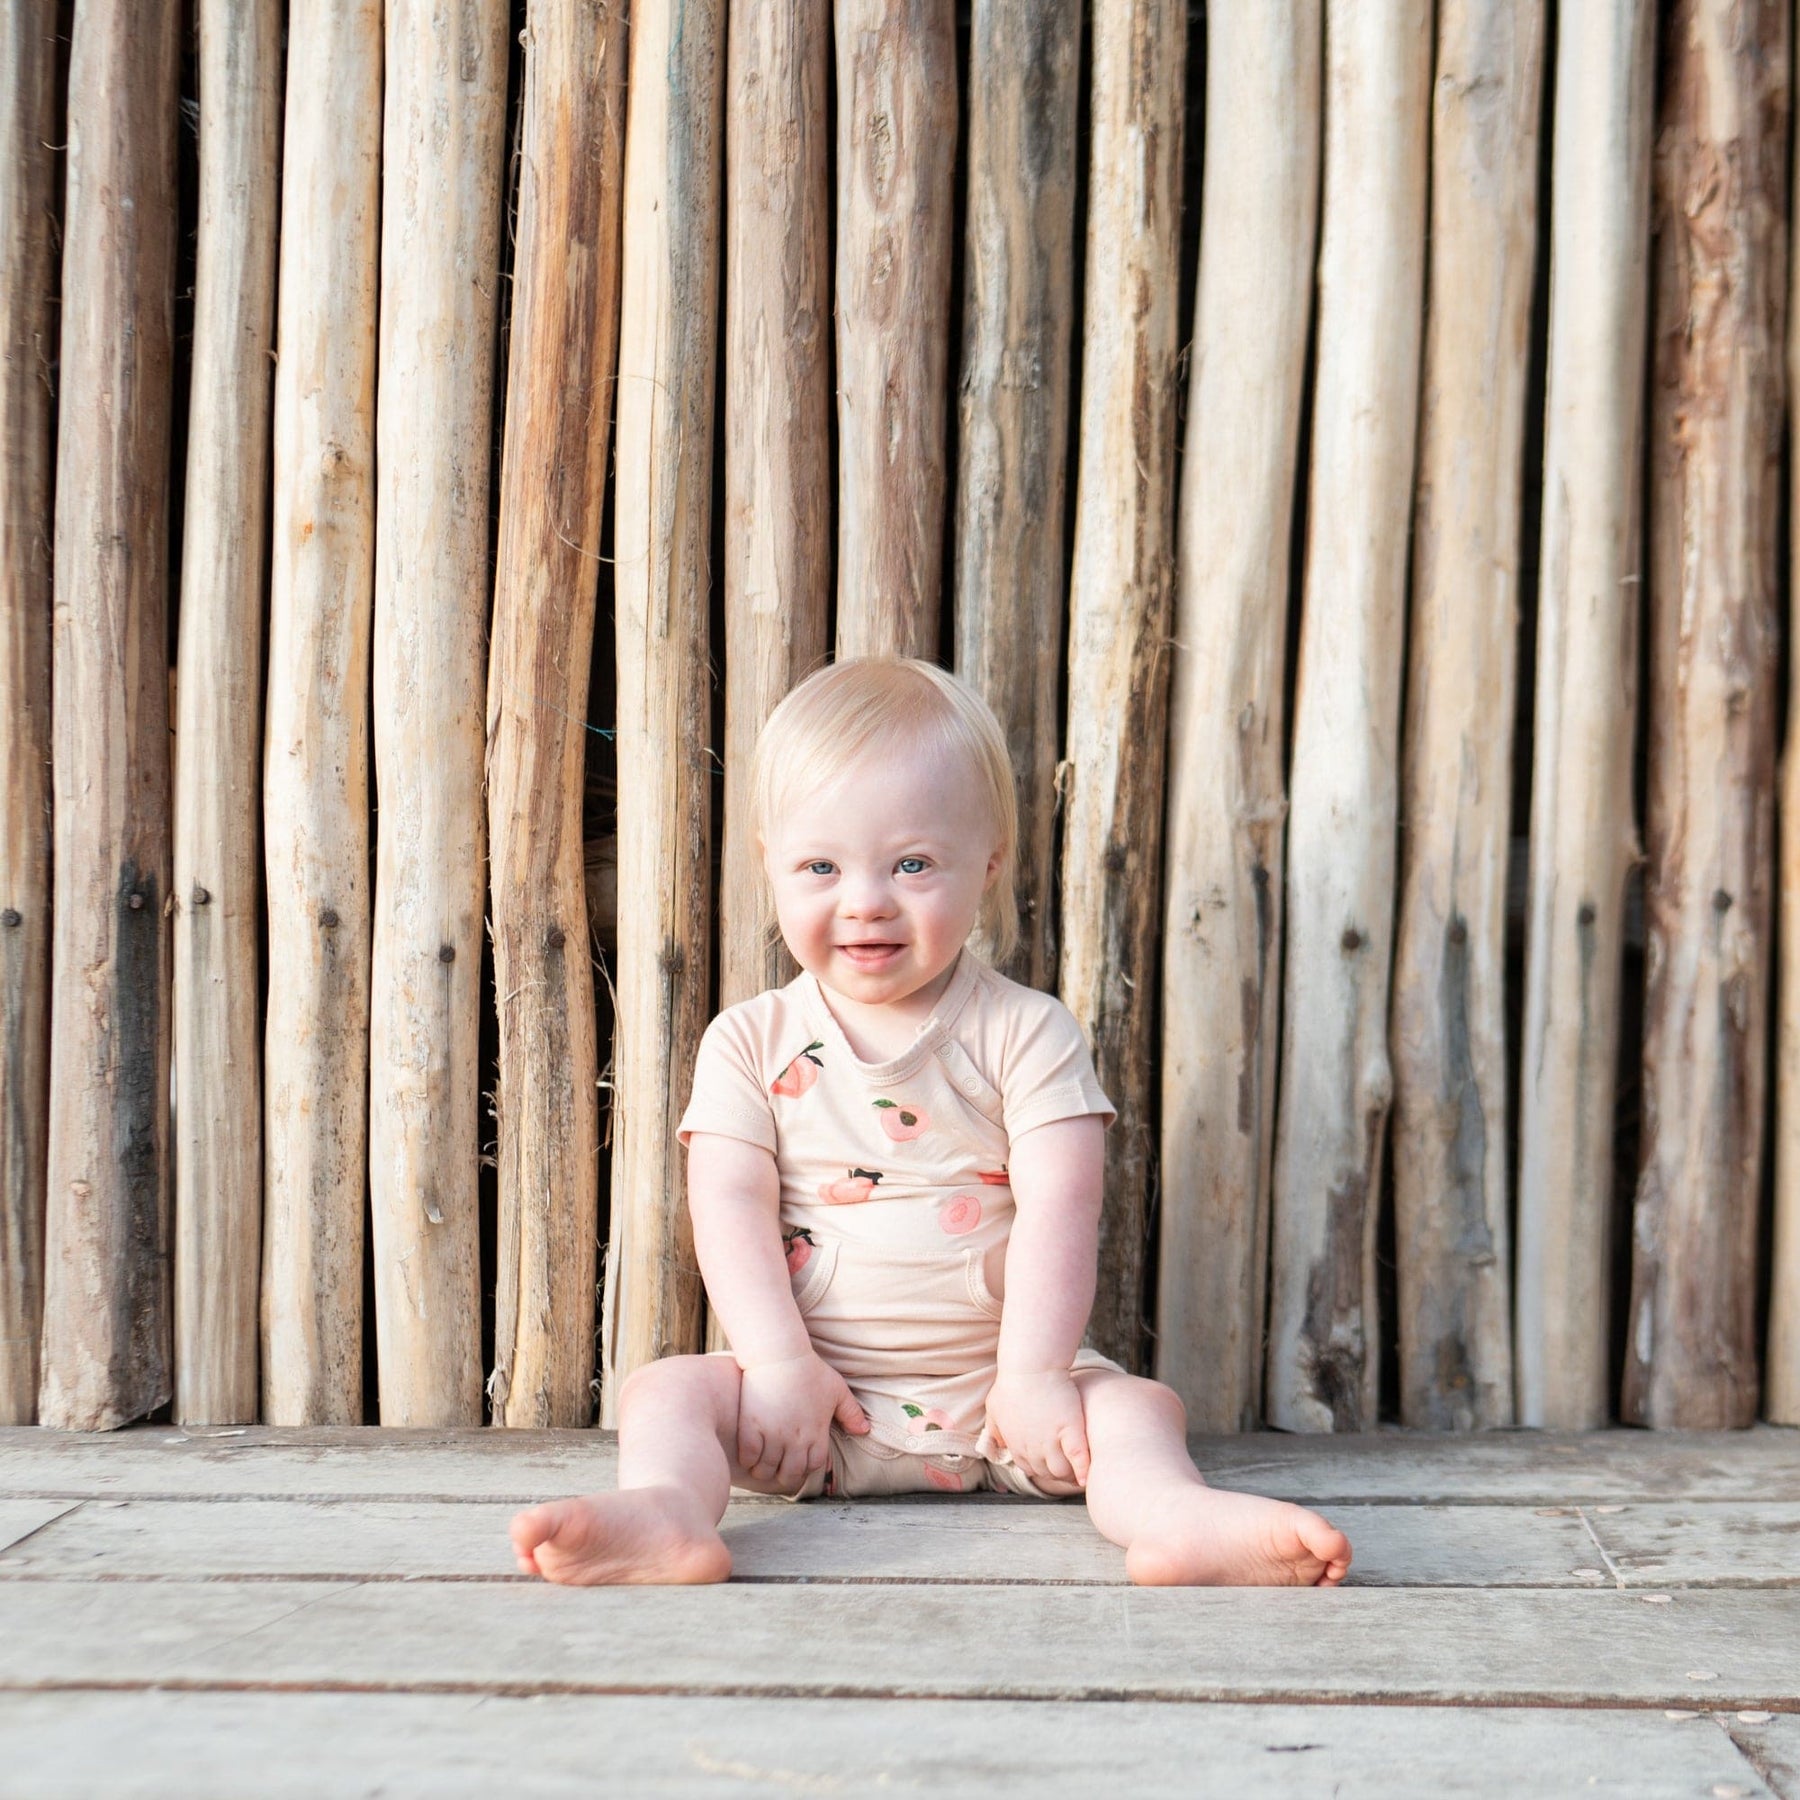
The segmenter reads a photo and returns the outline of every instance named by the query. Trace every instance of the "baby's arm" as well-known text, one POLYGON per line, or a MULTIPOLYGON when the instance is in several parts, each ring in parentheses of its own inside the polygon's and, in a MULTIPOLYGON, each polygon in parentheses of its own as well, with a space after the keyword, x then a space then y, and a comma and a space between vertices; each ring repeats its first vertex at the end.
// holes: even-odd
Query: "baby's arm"
POLYGON ((1029 1476, 1086 1485, 1088 1453, 1080 1396, 1069 1372, 1093 1304, 1104 1163, 1104 1121, 1098 1114, 1053 1121, 1016 1137, 1009 1147, 1009 1171, 1017 1209, 1007 1253, 1005 1290, 996 1379, 988 1400, 989 1426, 1029 1476))
POLYGON ((793 1491, 828 1461, 829 1427, 834 1416, 853 1433, 867 1431, 867 1420, 842 1378, 816 1355, 792 1295, 779 1233, 779 1181, 773 1155, 756 1145, 716 1134, 693 1132, 689 1142, 688 1193, 697 1256, 711 1306, 731 1344, 741 1371, 737 1463, 751 1478, 793 1491))

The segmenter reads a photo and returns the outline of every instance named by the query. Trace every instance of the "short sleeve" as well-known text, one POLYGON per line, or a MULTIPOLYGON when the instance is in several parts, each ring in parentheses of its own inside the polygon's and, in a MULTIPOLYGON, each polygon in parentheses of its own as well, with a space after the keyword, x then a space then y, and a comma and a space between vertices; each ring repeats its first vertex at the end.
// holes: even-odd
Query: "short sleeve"
POLYGON ((733 1008, 715 1018, 707 1028, 697 1052, 690 1099, 677 1129, 678 1140, 685 1149, 693 1133, 700 1132, 747 1141, 775 1153, 778 1136, 768 1094, 762 1081, 756 1052, 757 1034, 742 1009, 733 1008))
POLYGON ((1056 997, 1021 989, 1030 995, 1008 1035, 1001 1085, 1004 1127, 1011 1138, 1038 1126, 1067 1118, 1099 1114, 1109 1126, 1117 1113, 1099 1084, 1085 1037, 1074 1015, 1056 997))

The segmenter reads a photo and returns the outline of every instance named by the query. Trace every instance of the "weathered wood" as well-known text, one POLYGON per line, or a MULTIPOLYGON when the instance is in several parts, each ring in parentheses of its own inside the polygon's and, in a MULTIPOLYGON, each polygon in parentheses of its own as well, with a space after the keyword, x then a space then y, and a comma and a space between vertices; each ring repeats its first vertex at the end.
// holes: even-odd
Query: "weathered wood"
POLYGON ((837 77, 836 373, 839 434, 837 653, 840 657, 890 653, 932 657, 938 648, 945 482, 945 422, 958 83, 953 0, 834 0, 837 77))
POLYGON ((282 20, 279 0, 204 0, 200 17, 200 197, 179 633, 174 855, 175 1288, 175 1417, 190 1422, 239 1422, 257 1418, 259 1285, 262 1223, 260 860, 263 612, 275 289, 282 20))
POLYGON ((168 1104, 170 1059, 170 792, 166 593, 179 15, 156 1, 76 13, 71 46, 55 516, 56 582, 53 664, 54 905, 51 1066, 40 1419, 63 1429, 116 1426, 161 1404, 170 1392, 170 1322, 168 1104))
POLYGON ((1311 477, 1289 817, 1285 1022, 1275 1171, 1267 1417, 1288 1429, 1355 1429, 1375 1422, 1379 1368, 1374 1258, 1384 1128, 1392 1087, 1386 1032, 1394 895, 1397 731, 1418 377, 1432 10, 1417 0, 1335 0, 1327 16, 1324 182, 1311 477))
POLYGON ((276 1425, 345 1423, 362 1419, 362 1317, 370 934, 367 721, 374 537, 374 426, 382 70, 381 0, 293 0, 289 14, 274 424, 269 643, 263 817, 269 936, 280 978, 269 983, 264 1066, 263 1418, 276 1425))
POLYGON ((1681 0, 1665 12, 1655 195, 1656 331, 1651 407, 1651 629, 1646 898, 1649 945, 1643 1059, 1644 1111, 1622 1415, 1633 1423, 1687 1427, 1749 1424, 1758 1410, 1757 1263, 1766 1072, 1778 627, 1776 553, 1781 498, 1790 12, 1780 1, 1681 0))
MULTIPOLYGON (((616 1447, 611 1434, 580 1431, 389 1430, 362 1427, 248 1428, 186 1433, 164 1426, 102 1436, 59 1435, 22 1428, 0 1429, 0 1496, 147 1498, 194 1496, 531 1500, 549 1494, 609 1487, 616 1479, 616 1447)), ((1190 1451, 1214 1485, 1327 1506, 1393 1500, 1416 1504, 1484 1502, 1563 1506, 1703 1498, 1721 1503, 1800 1493, 1800 1433, 1759 1426, 1747 1432, 1657 1434, 1618 1430, 1595 1434, 1497 1433, 1457 1439, 1390 1432, 1314 1437, 1261 1433, 1191 1438, 1190 1451)))
POLYGON ((1615 1091, 1626 880, 1638 853, 1631 774, 1641 603, 1641 465, 1654 8, 1647 0, 1623 6, 1559 8, 1550 223, 1550 289, 1542 523, 1533 716, 1529 912, 1520 1090, 1515 1350, 1518 1422, 1535 1427, 1594 1427, 1606 1421, 1615 1091))
POLYGON ((51 941, 51 477, 53 450, 50 371, 56 359, 53 161, 58 52, 55 0, 26 0, 0 13, 0 768, 0 1045, 0 1424, 28 1424, 36 1415, 43 1295, 44 1218, 49 1094, 51 941))
POLYGON ((154 1679, 165 1684, 264 1688, 335 1684, 361 1689, 660 1694, 670 1692, 1054 1699, 1282 1700, 1298 1692, 1346 1700, 1791 1707, 1800 1701, 1800 1589, 1694 1592, 1659 1606, 1614 1590, 1285 1591, 885 1584, 822 1594, 818 1584, 735 1583, 700 1591, 660 1588, 592 1589, 576 1603, 550 1584, 462 1582, 0 1582, 0 1686, 31 1688, 144 1681, 144 1643, 155 1643, 154 1679))
MULTIPOLYGON (((91 1503, 59 1514, 60 1501, 0 1502, 0 1543, 9 1507, 41 1509, 31 1541, 0 1560, 0 1580, 153 1578, 513 1579, 517 1573, 506 1533, 514 1508, 502 1502, 234 1500, 91 1503)), ((1640 1559, 1647 1566, 1634 1585, 1711 1582, 1779 1586, 1800 1583, 1790 1555, 1796 1508, 1723 1504, 1585 1519, 1579 1507, 1357 1505, 1333 1507, 1332 1518, 1351 1536, 1357 1558, 1349 1580, 1356 1586, 1573 1587, 1616 1584, 1589 1528, 1640 1548, 1614 1556, 1622 1571, 1640 1559)), ((768 1581, 1126 1584, 1124 1553, 1099 1535, 1078 1503, 945 1503, 932 1497, 883 1503, 823 1502, 801 1506, 760 1498, 734 1499, 721 1526, 739 1577, 768 1581)))
POLYGON ((1169 761, 1169 848, 1162 952, 1161 1137, 1156 1373, 1181 1395, 1198 1430, 1253 1429, 1260 1419, 1281 954, 1284 706, 1290 543, 1299 478, 1298 439, 1317 231, 1321 16, 1318 0, 1219 10, 1209 23, 1200 261, 1179 538, 1169 761))
POLYGON ((626 143, 615 503, 620 892, 630 897, 619 917, 611 1226, 605 1276, 602 1404, 610 1421, 623 1377, 661 1355, 700 1347, 702 1293, 683 1193, 683 1169, 675 1133, 707 1015, 711 949, 708 605, 714 373, 716 350, 724 11, 718 0, 693 0, 676 16, 673 0, 645 0, 631 12, 631 97, 626 143))
POLYGON ((495 596, 487 697, 487 759, 494 965, 499 1027, 496 1359, 488 1390, 495 1418, 509 1425, 583 1425, 592 1414, 599 1161, 598 1053, 593 971, 588 946, 582 831, 588 688, 600 569, 599 545, 617 346, 625 59, 624 7, 612 1, 596 6, 537 5, 526 30, 521 169, 495 596))
POLYGON ((1403 807, 1405 820, 1391 1027, 1395 1085, 1394 1165, 1402 1419, 1432 1430, 1510 1425, 1513 1415, 1504 938, 1517 638, 1524 425, 1534 262, 1544 7, 1534 0, 1451 0, 1439 9, 1432 122, 1430 251, 1422 370, 1403 807))
MULTIPOLYGON (((78 1509, 81 1503, 58 1500, 15 1500, 0 1502, 0 1552, 5 1550, 38 1532, 46 1525, 70 1511, 78 1509)), ((0 1570, 12 1571, 17 1566, 8 1561, 0 1561, 0 1570)))
MULTIPOLYGON (((1766 1418, 1786 1425, 1800 1424, 1800 658, 1790 651, 1786 734, 1780 772, 1778 848, 1779 855, 1778 978, 1776 1005, 1776 1099, 1774 1119, 1774 1208, 1768 1330, 1763 1375, 1766 1418)), ((1787 377, 1790 396, 1800 392, 1800 279, 1800 233, 1789 229, 1789 308, 1787 318, 1787 377)), ((1797 614, 1792 602, 1794 570, 1800 567, 1800 540, 1789 531, 1789 631, 1797 614)), ((1790 458, 1789 517, 1794 518, 1800 498, 1800 461, 1790 458)), ((1790 169, 1791 192, 1800 192, 1800 166, 1790 169)))
POLYGON ((369 1182, 381 1419, 394 1425, 476 1423, 481 1415, 479 1243, 479 1046, 486 840, 483 783, 489 472, 507 57, 505 0, 477 0, 444 17, 426 0, 388 0, 386 15, 373 655, 373 728, 379 814, 371 970, 369 1097, 369 1182))
POLYGON ((825 658, 831 578, 830 437, 832 408, 830 210, 826 100, 830 77, 830 0, 751 0, 731 13, 726 101, 725 294, 725 744, 719 925, 719 1004, 729 1006, 791 979, 796 969, 784 946, 765 931, 761 855, 749 834, 746 785, 755 739, 779 699, 825 658))
POLYGON ((1396 1791, 1396 1770, 1416 1793, 1611 1791, 1642 1800, 1686 1800, 1722 1789, 1747 1796, 1767 1791, 1733 1737, 1776 1774, 1800 1760, 1799 1720, 1781 1716, 1759 1726, 1638 1710, 1250 1705, 1083 1704, 752 1697, 463 1696, 340 1693, 134 1692, 0 1694, 0 1731, 21 1784, 30 1792, 119 1793, 139 1770, 178 1780, 184 1795, 236 1800, 253 1768, 259 1795, 308 1797, 322 1790, 479 1797, 527 1785, 535 1795, 591 1794, 601 1752, 608 1784, 623 1792, 875 1792, 917 1781, 920 1744, 942 1768, 979 1771, 980 1792, 998 1796, 1124 1791, 1144 1800, 1178 1800, 1199 1788, 1255 1800, 1382 1800, 1396 1791))
MULTIPOLYGON (((955 669, 989 702, 1006 735, 1016 782, 1019 829, 1014 868, 1021 941, 1002 971, 1031 986, 1051 987, 1058 961, 1053 925, 1055 778, 1063 637, 1064 517, 1073 299, 1080 13, 1079 0, 976 0, 971 13, 968 76, 967 210, 955 529, 955 669)), ((992 945, 977 937, 977 949, 992 961, 992 945)))
POLYGON ((1156 951, 1159 933, 1167 651, 1173 588, 1179 241, 1187 18, 1181 0, 1131 0, 1097 12, 1093 20, 1092 131, 1074 559, 1071 577, 1061 894, 1060 994, 1089 1037, 1098 1078, 1119 1113, 1109 1131, 1096 1298, 1088 1341, 1131 1369, 1145 1361, 1142 1299, 1150 1182, 1156 951))

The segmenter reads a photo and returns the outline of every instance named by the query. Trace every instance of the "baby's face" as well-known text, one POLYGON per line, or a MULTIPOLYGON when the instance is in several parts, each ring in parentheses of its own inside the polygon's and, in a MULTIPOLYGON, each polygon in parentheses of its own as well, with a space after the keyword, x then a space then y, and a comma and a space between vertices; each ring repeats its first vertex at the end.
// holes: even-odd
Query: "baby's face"
POLYGON ((966 772, 935 752, 917 751, 851 767, 829 785, 795 797, 763 846, 782 935, 797 962, 833 992, 859 1005, 892 1005, 921 1018, 927 1016, 977 918, 982 896, 995 877, 1003 854, 977 784, 966 772))

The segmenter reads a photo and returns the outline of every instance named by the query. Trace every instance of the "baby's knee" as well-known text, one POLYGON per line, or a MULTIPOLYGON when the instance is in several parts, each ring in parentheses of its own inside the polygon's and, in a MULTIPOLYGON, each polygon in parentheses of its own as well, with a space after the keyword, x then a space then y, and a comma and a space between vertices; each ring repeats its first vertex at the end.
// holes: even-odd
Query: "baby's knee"
POLYGON ((1113 1370, 1096 1371, 1083 1382, 1084 1401, 1091 1425, 1096 1409, 1105 1416, 1141 1426, 1152 1421, 1157 1427, 1185 1436, 1187 1415, 1183 1400, 1173 1389, 1158 1381, 1113 1370))
POLYGON ((692 1394, 708 1373, 704 1365, 714 1360, 700 1355, 676 1355, 639 1366, 627 1375, 620 1389, 619 1401, 621 1416, 644 1407, 661 1408, 692 1394))

